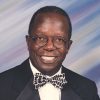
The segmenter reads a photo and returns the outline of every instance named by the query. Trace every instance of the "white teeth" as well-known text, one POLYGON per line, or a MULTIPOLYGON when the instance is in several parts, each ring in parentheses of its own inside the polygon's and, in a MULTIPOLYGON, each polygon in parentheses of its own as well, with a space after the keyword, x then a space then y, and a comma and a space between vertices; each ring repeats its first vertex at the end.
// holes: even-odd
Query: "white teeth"
POLYGON ((45 60, 54 60, 56 58, 54 57, 48 57, 42 56, 41 58, 45 60))
POLYGON ((41 56, 41 61, 44 63, 55 63, 55 62, 57 59, 57 57, 52 57, 48 56, 50 57, 46 56, 41 56))

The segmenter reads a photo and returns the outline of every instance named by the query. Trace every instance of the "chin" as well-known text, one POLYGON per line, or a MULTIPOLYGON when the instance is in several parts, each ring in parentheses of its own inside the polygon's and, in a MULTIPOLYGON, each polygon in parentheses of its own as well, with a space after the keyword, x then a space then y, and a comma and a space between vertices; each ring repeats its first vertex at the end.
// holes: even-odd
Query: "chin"
POLYGON ((60 67, 48 65, 49 64, 45 65, 42 65, 44 66, 40 69, 39 70, 44 74, 48 75, 52 75, 56 73, 60 68, 60 67))

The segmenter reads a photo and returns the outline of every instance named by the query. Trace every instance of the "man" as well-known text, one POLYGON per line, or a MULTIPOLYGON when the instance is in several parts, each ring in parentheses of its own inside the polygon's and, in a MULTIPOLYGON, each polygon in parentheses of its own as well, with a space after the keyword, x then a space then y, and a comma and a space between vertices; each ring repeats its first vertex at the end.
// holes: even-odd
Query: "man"
POLYGON ((45 6, 47 7, 40 8, 33 16, 30 23, 29 28, 29 33, 26 37, 29 53, 29 58, 20 65, 14 68, 4 72, 0 74, 0 100, 99 100, 99 96, 97 94, 97 89, 94 82, 67 69, 67 68, 63 67, 62 63, 65 58, 66 54, 67 54, 72 43, 71 36, 72 28, 71 23, 69 17, 66 12, 59 8, 54 6, 45 6), (59 80, 56 82, 55 78, 59 80))

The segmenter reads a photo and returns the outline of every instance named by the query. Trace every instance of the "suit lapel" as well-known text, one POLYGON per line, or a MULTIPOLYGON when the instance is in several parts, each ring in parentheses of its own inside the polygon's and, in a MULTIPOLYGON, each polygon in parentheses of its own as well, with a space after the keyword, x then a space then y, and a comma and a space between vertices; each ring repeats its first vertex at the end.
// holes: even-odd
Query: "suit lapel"
POLYGON ((25 87, 16 100, 40 100, 40 99, 39 95, 38 90, 35 90, 34 85, 32 83, 32 78, 25 87))
POLYGON ((61 91, 61 100, 84 100, 82 99, 81 99, 79 95, 75 92, 69 84, 68 82, 61 91))
POLYGON ((15 74, 13 78, 12 88, 14 95, 15 93, 15 98, 18 98, 15 100, 41 100, 39 99, 39 95, 38 91, 35 90, 32 82, 32 77, 33 75, 30 67, 29 60, 28 58, 27 60, 20 65, 16 67, 16 71, 13 73, 15 74))
POLYGON ((67 81, 67 83, 66 83, 61 91, 61 100, 83 100, 76 91, 77 89, 78 88, 73 88, 75 83, 73 83, 71 75, 69 70, 68 70, 63 67, 62 68, 62 72, 65 73, 65 77, 67 81))
POLYGON ((13 78, 12 81, 13 79, 12 86, 12 90, 15 98, 17 98, 23 90, 30 80, 33 75, 29 64, 29 59, 27 59, 27 60, 22 63, 22 64, 18 66, 13 70, 15 70, 14 73, 13 78))

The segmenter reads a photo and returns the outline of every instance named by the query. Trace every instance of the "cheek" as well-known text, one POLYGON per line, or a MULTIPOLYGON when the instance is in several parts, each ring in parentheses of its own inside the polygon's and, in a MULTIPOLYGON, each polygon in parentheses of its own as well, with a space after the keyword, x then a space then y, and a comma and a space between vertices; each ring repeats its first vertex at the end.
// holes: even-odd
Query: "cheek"
POLYGON ((34 65, 35 63, 36 65, 37 59, 38 55, 37 57, 38 53, 38 49, 39 47, 33 44, 32 43, 29 47, 29 54, 30 58, 34 65))
POLYGON ((68 49, 62 48, 64 49, 60 49, 59 51, 61 55, 59 59, 62 61, 60 62, 63 62, 68 52, 68 49))
POLYGON ((64 56, 68 53, 68 49, 64 48, 61 48, 59 51, 62 56, 64 56))
POLYGON ((28 45, 29 55, 32 59, 37 57, 36 56, 38 53, 38 49, 40 48, 36 45, 32 43, 31 43, 28 45))
POLYGON ((34 53, 38 51, 39 47, 33 43, 30 43, 28 46, 28 48, 30 52, 34 52, 34 53))

